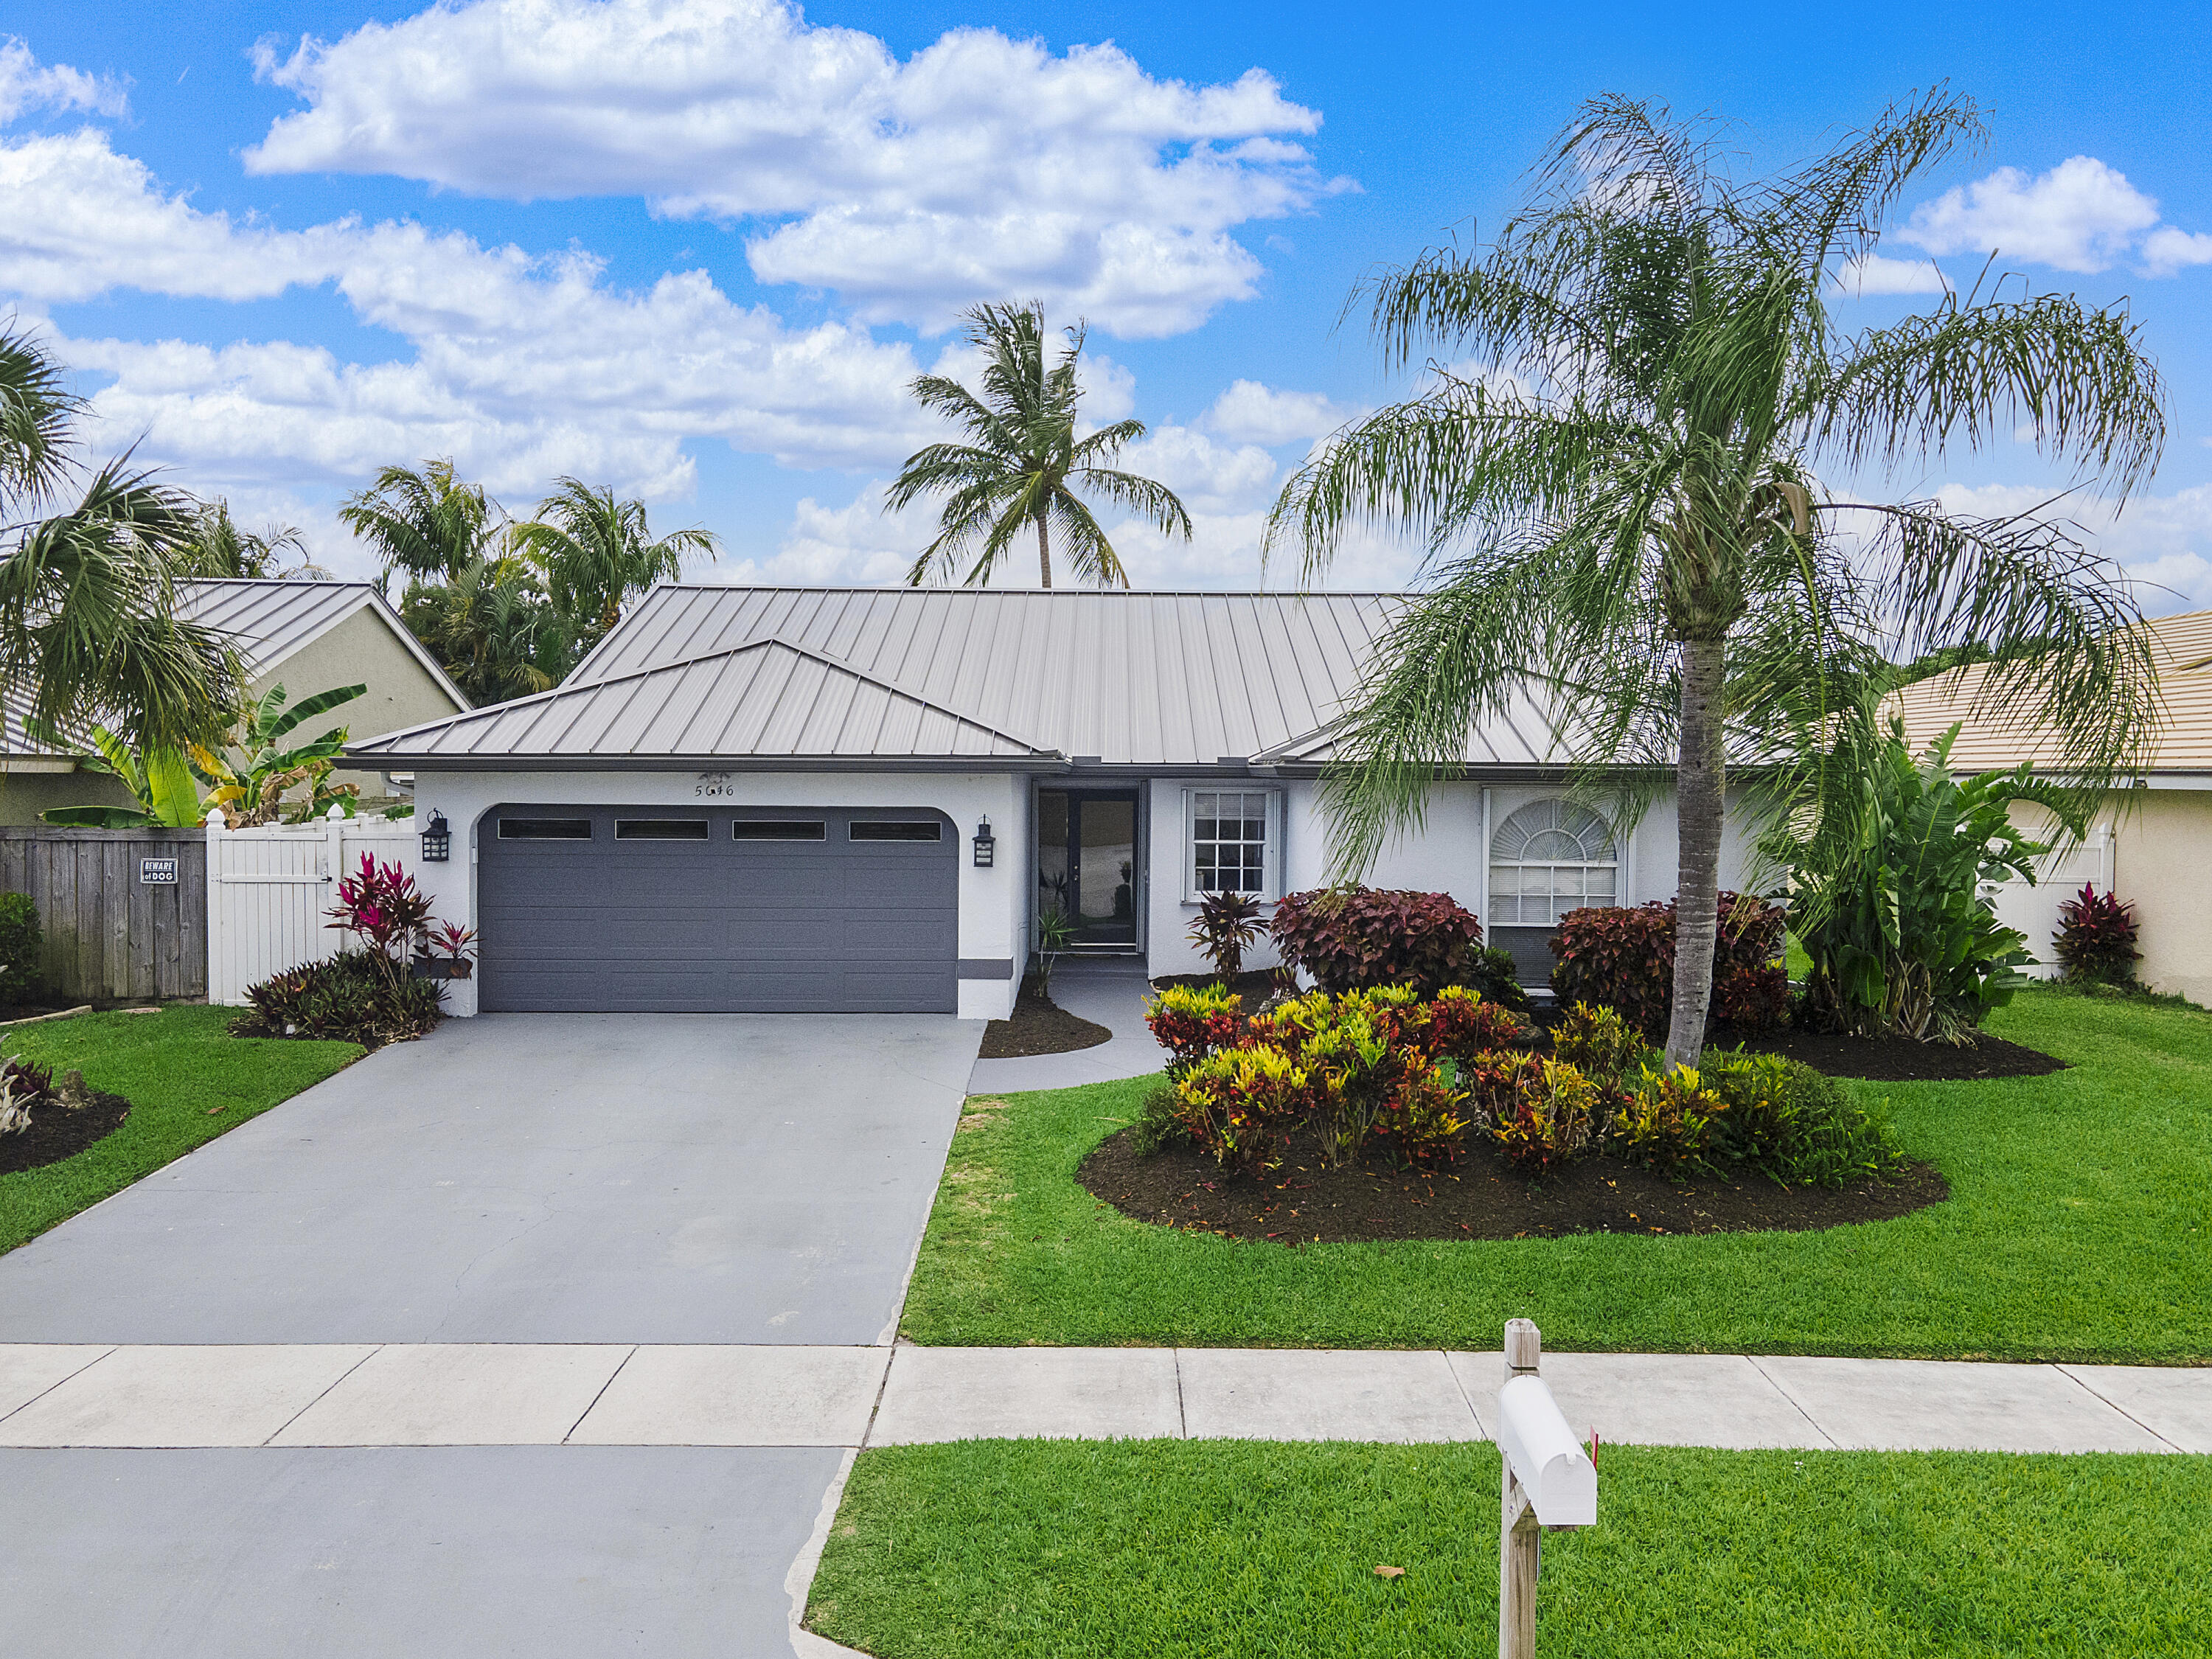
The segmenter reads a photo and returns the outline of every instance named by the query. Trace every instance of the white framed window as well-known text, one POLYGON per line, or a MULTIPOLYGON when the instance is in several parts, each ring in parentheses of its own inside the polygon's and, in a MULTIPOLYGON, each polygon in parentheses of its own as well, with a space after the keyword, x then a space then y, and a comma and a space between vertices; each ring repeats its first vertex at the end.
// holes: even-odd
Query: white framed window
POLYGON ((1281 793, 1269 790, 1190 788, 1184 792, 1186 825, 1186 902, 1194 902, 1214 892, 1236 891, 1266 899, 1279 896, 1281 793))
POLYGON ((1557 796, 1528 803, 1510 814, 1493 833, 1490 852, 1489 923, 1499 926, 1554 926, 1566 911, 1588 906, 1610 906, 1618 902, 1620 869, 1615 838, 1604 819, 1595 811, 1557 796))

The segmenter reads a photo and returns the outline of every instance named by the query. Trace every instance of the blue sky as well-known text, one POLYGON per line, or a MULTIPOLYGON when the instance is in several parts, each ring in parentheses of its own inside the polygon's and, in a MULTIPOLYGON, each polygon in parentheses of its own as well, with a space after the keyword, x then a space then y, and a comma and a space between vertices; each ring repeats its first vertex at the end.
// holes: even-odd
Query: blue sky
MULTIPOLYGON (((1899 219, 1873 287, 1925 286, 1927 261, 1969 281, 1992 248, 2032 285, 2129 305, 2170 383, 2172 432, 2161 472, 2117 522, 2093 499, 2069 502, 2160 611, 2212 603, 2212 128, 2201 9, 1881 7, 1314 7, 834 4, 799 12, 754 0, 501 0, 375 14, 345 3, 106 7, 18 0, 0 33, 0 302, 45 328, 94 395, 101 430, 255 520, 296 522, 341 568, 365 568, 331 514, 379 464, 447 453, 522 511, 562 471, 647 496, 659 524, 707 523, 729 549, 708 579, 884 580, 925 532, 878 511, 876 489, 930 432, 903 395, 905 379, 945 359, 960 305, 1032 293, 1091 324, 1096 410, 1134 413, 1155 429, 1134 462, 1182 491, 1200 521, 1190 546, 1116 536, 1140 585, 1253 585, 1260 515, 1315 437, 1397 392, 1340 309, 1361 272, 1509 210, 1528 161, 1582 98, 1608 90, 1727 117, 1748 167, 1785 165, 1912 89, 1947 77, 1989 111, 1990 146, 1929 175, 1899 219)), ((2024 444, 2006 444, 1884 487, 1988 510, 2027 506, 2063 482, 2024 444)), ((1331 580, 1359 586, 1407 580, 1412 553, 1379 538, 1349 549, 1331 580)), ((1884 321, 1928 296, 1890 292, 1837 301, 1844 320, 1884 321)))

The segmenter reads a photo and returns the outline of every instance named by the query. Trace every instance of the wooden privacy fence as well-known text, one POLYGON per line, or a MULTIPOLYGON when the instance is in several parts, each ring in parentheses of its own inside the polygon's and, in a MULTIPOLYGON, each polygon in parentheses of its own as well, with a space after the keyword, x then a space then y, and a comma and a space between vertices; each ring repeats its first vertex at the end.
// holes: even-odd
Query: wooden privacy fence
POLYGON ((198 999, 207 991, 207 838, 198 829, 88 830, 0 826, 0 889, 28 894, 37 909, 44 936, 42 972, 46 994, 69 1002, 198 999))
POLYGON ((414 873, 420 848, 416 828, 411 821, 331 818, 305 825, 228 830, 212 814, 206 834, 204 889, 207 918, 207 996, 212 1004, 243 1005, 246 988, 279 972, 336 955, 344 939, 327 919, 337 878, 357 867, 364 853, 414 873))

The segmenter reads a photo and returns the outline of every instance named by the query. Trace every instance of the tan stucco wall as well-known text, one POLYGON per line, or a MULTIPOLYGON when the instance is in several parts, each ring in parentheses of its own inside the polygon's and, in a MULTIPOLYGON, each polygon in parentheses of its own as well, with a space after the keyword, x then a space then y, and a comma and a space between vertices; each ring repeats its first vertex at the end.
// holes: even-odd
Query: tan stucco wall
MULTIPOLYGON (((258 698, 274 684, 284 685, 290 702, 340 686, 365 683, 369 689, 366 696, 295 728, 292 741, 304 741, 343 724, 354 739, 363 739, 459 712, 461 708, 374 611, 363 609, 304 646, 255 681, 251 690, 258 698)), ((365 801, 386 797, 386 787, 380 774, 339 771, 335 779, 357 785, 365 801)))
MULTIPOLYGON (((2112 845, 2112 890, 2124 901, 2133 903, 2138 924, 2139 977, 2152 988, 2212 1006, 2212 791, 2146 788, 2110 797, 2090 823, 2111 826, 2112 845)), ((2053 838, 2054 821, 2043 808, 2023 803, 2013 808, 2013 821, 2030 835, 2053 838)), ((2057 882, 2051 902, 2073 896, 2081 879, 2080 873, 2057 882)), ((2046 963, 2053 958, 2048 938, 2031 938, 2028 948, 2046 963)))
POLYGON ((38 824, 40 812, 50 808, 91 805, 130 807, 137 803, 121 781, 108 774, 79 770, 68 772, 0 773, 0 824, 12 827, 38 824))
POLYGON ((2139 925, 2140 976, 2155 990, 2179 994, 2202 1005, 2212 1006, 2212 792, 2153 789, 2137 792, 2132 807, 2115 817, 2114 889, 2122 899, 2134 902, 2139 925))

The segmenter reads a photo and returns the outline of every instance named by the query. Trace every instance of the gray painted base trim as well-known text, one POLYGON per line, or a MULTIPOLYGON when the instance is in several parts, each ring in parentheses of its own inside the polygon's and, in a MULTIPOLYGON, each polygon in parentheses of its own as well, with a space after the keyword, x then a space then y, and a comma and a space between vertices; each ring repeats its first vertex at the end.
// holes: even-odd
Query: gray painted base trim
POLYGON ((957 978, 962 981, 980 981, 1008 980, 1014 976, 1014 965, 1011 958, 991 959, 975 958, 961 958, 957 963, 957 978))

